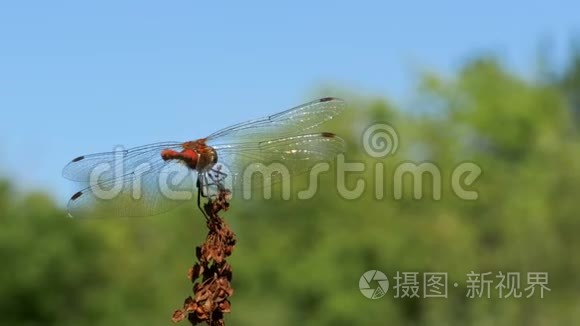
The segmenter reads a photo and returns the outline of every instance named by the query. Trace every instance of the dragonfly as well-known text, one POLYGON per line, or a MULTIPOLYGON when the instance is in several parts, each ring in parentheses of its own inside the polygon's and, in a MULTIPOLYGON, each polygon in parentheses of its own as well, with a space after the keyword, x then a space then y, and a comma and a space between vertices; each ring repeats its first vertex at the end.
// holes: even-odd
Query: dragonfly
POLYGON ((268 175, 286 177, 304 173, 316 163, 331 160, 340 153, 344 152, 346 142, 334 133, 313 131, 321 124, 334 118, 343 111, 346 105, 344 100, 332 97, 318 99, 270 116, 233 125, 196 140, 181 142, 162 142, 132 148, 78 156, 68 163, 63 170, 63 176, 69 180, 89 184, 69 198, 68 207, 69 217, 93 216, 97 211, 107 216, 132 217, 156 215, 170 210, 182 203, 193 199, 192 191, 197 191, 197 203, 201 210, 200 198, 209 196, 218 189, 230 189, 235 191, 248 187, 260 187, 257 181, 247 178, 247 171, 262 173, 265 179, 268 175), (275 161, 281 171, 270 168, 275 161))

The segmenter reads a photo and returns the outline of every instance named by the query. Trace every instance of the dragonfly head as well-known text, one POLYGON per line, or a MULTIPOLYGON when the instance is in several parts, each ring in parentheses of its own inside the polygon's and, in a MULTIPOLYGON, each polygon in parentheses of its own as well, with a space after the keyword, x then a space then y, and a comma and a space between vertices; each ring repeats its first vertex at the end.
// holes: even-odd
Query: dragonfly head
POLYGON ((216 150, 211 147, 207 146, 206 145, 199 153, 199 155, 196 169, 201 172, 210 170, 217 162, 218 158, 216 150))

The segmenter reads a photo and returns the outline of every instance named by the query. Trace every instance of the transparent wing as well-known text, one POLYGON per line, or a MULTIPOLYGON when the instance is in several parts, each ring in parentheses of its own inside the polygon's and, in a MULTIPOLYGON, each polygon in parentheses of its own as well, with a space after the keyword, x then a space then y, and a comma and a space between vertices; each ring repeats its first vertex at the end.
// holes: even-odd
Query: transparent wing
POLYGON ((160 154, 163 149, 168 149, 181 150, 182 143, 178 142, 162 142, 133 148, 131 149, 85 155, 75 158, 65 166, 62 173, 64 177, 70 180, 81 182, 89 182, 92 176, 98 170, 100 171, 108 168, 108 171, 102 171, 100 176, 101 180, 112 179, 124 175, 129 175, 135 172, 149 167, 149 171, 159 169, 165 166, 160 154))
MULTIPOLYGON (((74 194, 69 201, 69 215, 78 216, 92 214, 96 209, 99 215, 114 216, 137 216, 154 215, 168 210, 186 201, 192 200, 196 187, 196 173, 180 163, 163 161, 160 154, 163 149, 182 150, 182 142, 164 142, 118 151, 80 156, 72 160, 63 170, 63 176, 74 181, 89 182, 90 186, 74 194)), ((221 166, 225 166, 229 177, 239 187, 243 181, 243 172, 248 167, 260 170, 267 163, 280 162, 284 167, 280 173, 286 175, 294 175, 307 171, 310 164, 329 159, 343 150, 344 142, 332 133, 319 133, 296 135, 301 132, 306 132, 339 114, 345 107, 344 101, 336 98, 323 98, 268 117, 238 124, 219 131, 206 138, 207 144, 215 148, 218 153, 218 161, 221 166)), ((202 180, 206 180, 207 175, 204 171, 202 180)))
POLYGON ((331 160, 338 154, 344 152, 345 146, 344 140, 332 133, 324 132, 284 137, 256 142, 241 142, 214 146, 218 156, 218 161, 223 167, 223 171, 226 175, 226 186, 236 190, 259 187, 262 183, 254 178, 258 174, 265 176, 272 175, 277 183, 282 179, 305 173, 318 163, 331 160))
POLYGON ((103 217, 131 217, 156 215, 167 211, 187 201, 191 202, 195 200, 197 174, 186 166, 177 162, 168 162, 154 174, 144 171, 128 174, 115 178, 91 182, 90 186, 74 194, 69 201, 68 206, 69 215, 73 217, 98 216, 103 217))
POLYGON ((311 129, 333 118, 345 109, 346 103, 341 99, 337 98, 327 97, 307 103, 291 109, 263 118, 249 121, 234 125, 216 132, 206 138, 208 145, 213 146, 239 141, 243 138, 265 139, 272 138, 272 134, 283 135, 302 133, 307 133, 311 129))

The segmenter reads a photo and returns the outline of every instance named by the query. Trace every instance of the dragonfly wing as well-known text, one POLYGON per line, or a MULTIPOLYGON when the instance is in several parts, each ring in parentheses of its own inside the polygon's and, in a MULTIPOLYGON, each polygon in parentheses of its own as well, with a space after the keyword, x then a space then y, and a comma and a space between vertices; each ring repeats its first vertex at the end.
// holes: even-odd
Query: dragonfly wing
POLYGON ((127 175, 144 170, 157 169, 161 168, 165 165, 160 154, 163 149, 182 150, 182 143, 178 142, 162 142, 133 148, 131 149, 85 155, 77 157, 67 164, 63 170, 63 176, 70 180, 81 182, 88 182, 95 178, 96 172, 101 180, 108 179, 112 179, 123 175, 127 175))
POLYGON ((218 154, 218 163, 223 164, 223 172, 228 175, 226 185, 237 190, 259 186, 260 181, 254 178, 256 174, 271 175, 277 180, 305 173, 318 163, 331 160, 338 154, 344 152, 345 145, 344 140, 332 133, 324 132, 284 137, 258 142, 248 142, 214 146, 218 154))
POLYGON ((74 194, 69 201, 68 206, 69 215, 73 217, 93 216, 130 217, 156 215, 167 211, 185 202, 194 200, 195 188, 197 177, 196 172, 177 162, 168 162, 160 170, 153 172, 133 173, 93 183, 88 187, 74 194))
POLYGON ((346 105, 342 99, 329 97, 309 102, 288 110, 266 117, 237 124, 216 132, 206 138, 208 144, 212 146, 238 141, 243 138, 265 139, 272 138, 272 134, 284 135, 295 134, 299 132, 306 132, 331 119, 343 111, 346 105))

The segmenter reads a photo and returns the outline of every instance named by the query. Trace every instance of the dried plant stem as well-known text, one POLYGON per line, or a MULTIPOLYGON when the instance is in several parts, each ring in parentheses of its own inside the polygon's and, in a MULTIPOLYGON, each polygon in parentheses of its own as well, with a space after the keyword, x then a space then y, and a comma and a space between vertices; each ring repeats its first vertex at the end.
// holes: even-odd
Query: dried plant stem
POLYGON ((229 206, 229 201, 231 194, 229 190, 222 189, 215 198, 209 199, 204 208, 208 218, 207 225, 209 231, 204 243, 196 248, 196 255, 198 260, 188 272, 188 278, 194 283, 193 290, 194 296, 186 298, 182 309, 175 311, 172 318, 173 322, 178 322, 187 318, 193 326, 205 321, 208 325, 225 325, 224 314, 230 312, 230 303, 228 299, 234 292, 231 286, 232 268, 225 260, 232 252, 236 242, 235 235, 229 228, 225 221, 217 215, 221 211, 226 211, 229 206))

